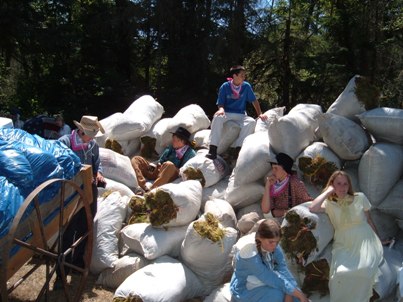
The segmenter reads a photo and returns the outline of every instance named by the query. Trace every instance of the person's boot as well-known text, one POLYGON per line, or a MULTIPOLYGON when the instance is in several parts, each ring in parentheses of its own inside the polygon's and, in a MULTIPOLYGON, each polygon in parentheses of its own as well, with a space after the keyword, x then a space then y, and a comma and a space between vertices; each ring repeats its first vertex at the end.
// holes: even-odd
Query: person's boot
POLYGON ((209 148, 209 152, 210 153, 206 154, 206 157, 213 160, 217 158, 217 146, 212 145, 211 144, 209 148))

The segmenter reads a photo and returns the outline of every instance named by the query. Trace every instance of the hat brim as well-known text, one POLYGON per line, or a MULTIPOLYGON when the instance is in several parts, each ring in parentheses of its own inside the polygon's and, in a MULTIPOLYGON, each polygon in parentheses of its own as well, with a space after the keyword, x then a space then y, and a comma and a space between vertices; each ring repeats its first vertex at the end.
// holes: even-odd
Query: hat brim
POLYGON ((186 137, 180 134, 173 132, 169 132, 174 135, 175 135, 180 138, 188 142, 191 142, 189 141, 191 140, 186 137))
POLYGON ((98 121, 97 123, 98 127, 99 125, 99 130, 96 132, 91 129, 84 128, 78 121, 74 120, 73 121, 74 123, 78 129, 85 133, 85 134, 93 139, 93 138, 101 136, 105 132, 102 126, 98 121))

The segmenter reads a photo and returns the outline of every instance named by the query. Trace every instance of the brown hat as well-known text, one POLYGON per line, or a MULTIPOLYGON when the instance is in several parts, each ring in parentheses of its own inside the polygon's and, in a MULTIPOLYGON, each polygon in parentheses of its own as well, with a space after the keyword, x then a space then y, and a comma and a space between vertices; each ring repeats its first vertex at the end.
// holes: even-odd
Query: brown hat
POLYGON ((276 161, 272 161, 269 163, 282 166, 285 171, 289 174, 293 173, 292 172, 292 168, 294 161, 291 157, 284 153, 278 153, 276 156, 276 161))
POLYGON ((98 136, 102 133, 106 133, 102 126, 98 120, 98 117, 94 116, 83 115, 80 121, 81 122, 74 121, 76 120, 73 121, 77 128, 92 138, 96 137, 94 136, 98 136))

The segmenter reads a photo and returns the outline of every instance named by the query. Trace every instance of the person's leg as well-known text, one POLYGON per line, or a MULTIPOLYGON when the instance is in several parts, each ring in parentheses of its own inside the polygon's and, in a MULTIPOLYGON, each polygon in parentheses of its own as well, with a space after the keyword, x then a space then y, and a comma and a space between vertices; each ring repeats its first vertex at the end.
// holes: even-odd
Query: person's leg
POLYGON ((224 123, 228 120, 226 116, 214 116, 214 117, 211 124, 211 129, 209 139, 210 144, 209 147, 209 152, 206 156, 207 158, 214 159, 217 157, 217 147, 221 139, 223 128, 224 123))
POLYGON ((179 177, 179 170, 172 162, 168 161, 164 163, 160 167, 159 171, 158 176, 152 185, 150 189, 150 190, 160 186, 164 184, 172 182, 174 180, 179 177))
POLYGON ((246 115, 239 115, 237 119, 238 124, 241 126, 241 130, 238 139, 230 146, 234 148, 241 147, 243 143, 243 140, 249 135, 253 133, 255 128, 256 122, 253 118, 246 115))
POLYGON ((146 179, 151 179, 150 176, 152 176, 148 169, 149 167, 149 163, 147 160, 140 156, 135 156, 131 159, 131 163, 136 175, 138 184, 143 190, 147 189, 145 185, 146 183, 146 179))

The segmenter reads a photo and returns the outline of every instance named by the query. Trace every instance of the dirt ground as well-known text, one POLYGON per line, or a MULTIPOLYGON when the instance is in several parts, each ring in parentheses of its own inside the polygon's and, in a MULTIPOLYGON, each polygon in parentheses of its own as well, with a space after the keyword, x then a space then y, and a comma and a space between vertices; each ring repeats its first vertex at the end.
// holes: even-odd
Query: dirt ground
MULTIPOLYGON (((9 302, 20 302, 35 301, 40 288, 45 284, 46 278, 46 266, 44 265, 37 269, 34 273, 9 295, 9 302)), ((86 285, 84 289, 81 301, 86 302, 92 302, 94 301, 105 302, 113 300, 114 290, 100 286, 95 284, 98 276, 90 274, 87 279, 86 285)), ((21 268, 9 281, 14 283, 34 266, 33 260, 21 268)), ((48 302, 62 302, 66 300, 62 290, 52 291, 51 290, 48 302)), ((185 302, 200 302, 203 300, 197 299, 193 299, 185 302)), ((53 280, 50 283, 52 289, 53 280)), ((69 276, 68 281, 71 281, 69 276)))
MULTIPOLYGON (((35 301, 38 292, 37 288, 38 288, 45 284, 45 265, 43 265, 16 289, 9 295, 9 301, 12 302, 35 301)), ((81 301, 112 301, 113 299, 114 290, 104 288, 95 284, 97 276, 90 274, 88 277, 81 301)), ((52 291, 49 298, 50 302, 54 301, 61 302, 66 300, 62 290, 52 291)), ((14 282, 26 272, 27 272, 33 267, 33 263, 29 262, 19 270, 16 275, 12 277, 9 281, 14 282)), ((53 284, 52 280, 50 284, 53 284)))

